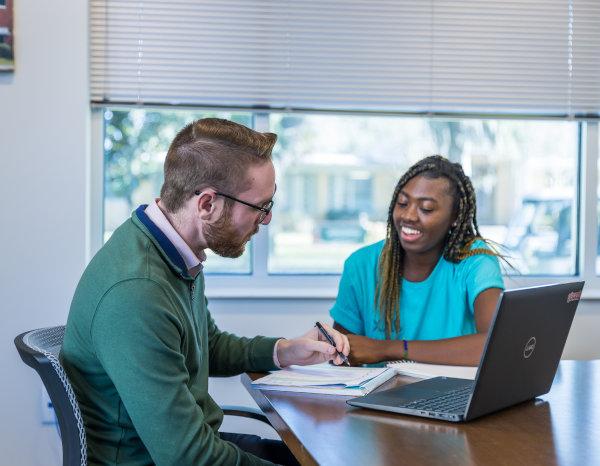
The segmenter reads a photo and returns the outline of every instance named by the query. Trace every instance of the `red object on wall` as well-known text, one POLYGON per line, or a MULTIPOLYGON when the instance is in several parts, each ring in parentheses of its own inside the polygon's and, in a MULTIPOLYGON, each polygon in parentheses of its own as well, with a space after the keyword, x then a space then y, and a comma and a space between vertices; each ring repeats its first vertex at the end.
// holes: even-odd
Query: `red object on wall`
POLYGON ((8 29, 9 33, 8 35, 0 35, 0 43, 5 43, 12 47, 13 39, 13 0, 0 0, 0 30, 4 29, 4 28, 8 29))

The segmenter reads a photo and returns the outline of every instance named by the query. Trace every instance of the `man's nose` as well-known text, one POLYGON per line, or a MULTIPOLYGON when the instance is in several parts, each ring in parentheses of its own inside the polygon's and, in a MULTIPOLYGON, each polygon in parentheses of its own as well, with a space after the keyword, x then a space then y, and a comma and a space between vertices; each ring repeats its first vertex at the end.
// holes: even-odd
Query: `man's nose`
POLYGON ((270 222, 272 218, 272 211, 270 211, 265 217, 262 221, 261 224, 266 225, 268 225, 270 222))

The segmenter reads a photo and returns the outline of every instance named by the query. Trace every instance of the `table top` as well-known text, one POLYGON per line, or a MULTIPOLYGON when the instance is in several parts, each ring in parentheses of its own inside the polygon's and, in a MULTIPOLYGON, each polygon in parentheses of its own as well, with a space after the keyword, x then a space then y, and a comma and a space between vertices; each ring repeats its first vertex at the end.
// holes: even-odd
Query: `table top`
MULTIPOLYGON (((251 373, 242 375, 242 382, 289 448, 303 465, 321 464, 326 465, 389 465, 393 464, 454 465, 600 465, 600 361, 561 361, 550 393, 533 400, 465 423, 455 423, 351 407, 344 402, 351 397, 314 394, 256 390, 250 383, 265 374, 251 373)), ((381 386, 379 390, 418 381, 407 376, 397 376, 381 386)))

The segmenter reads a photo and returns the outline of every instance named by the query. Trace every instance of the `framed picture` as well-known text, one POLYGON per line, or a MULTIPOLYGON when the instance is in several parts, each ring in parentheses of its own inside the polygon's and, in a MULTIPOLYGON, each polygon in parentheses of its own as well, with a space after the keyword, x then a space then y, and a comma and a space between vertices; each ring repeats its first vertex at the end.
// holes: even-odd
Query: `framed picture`
POLYGON ((14 71, 14 47, 13 24, 13 0, 0 0, 0 71, 14 71))

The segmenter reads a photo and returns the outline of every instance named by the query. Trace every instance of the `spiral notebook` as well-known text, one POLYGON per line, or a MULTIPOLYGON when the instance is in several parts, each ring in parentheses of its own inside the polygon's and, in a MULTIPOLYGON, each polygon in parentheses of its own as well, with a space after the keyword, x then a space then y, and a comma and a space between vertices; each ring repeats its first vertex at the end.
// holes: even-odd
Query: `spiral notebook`
POLYGON ((463 366, 443 365, 420 363, 409 361, 394 361, 387 364, 388 367, 394 370, 401 375, 407 375, 413 377, 425 379, 437 377, 441 376, 448 377, 474 380, 477 372, 477 366, 463 366))
POLYGON ((273 372, 266 376, 251 382, 254 387, 263 390, 276 390, 280 391, 314 393, 333 395, 362 396, 368 393, 394 376, 394 370, 385 367, 381 368, 350 367, 336 366, 327 363, 309 366, 294 366, 273 372))

